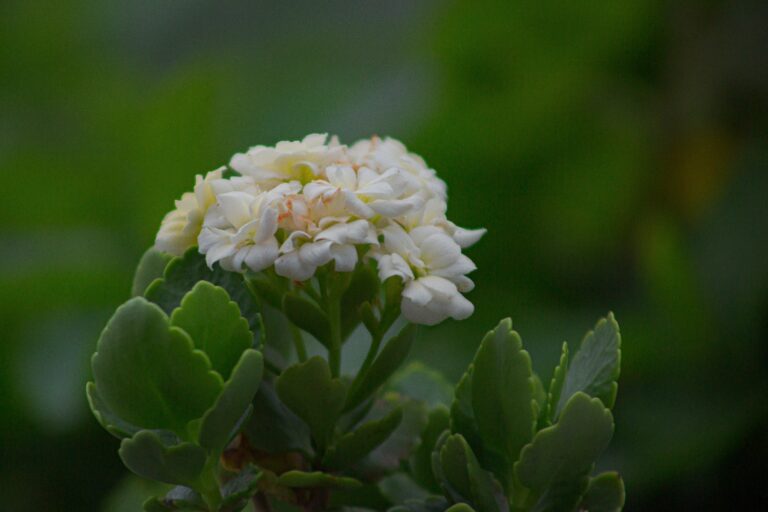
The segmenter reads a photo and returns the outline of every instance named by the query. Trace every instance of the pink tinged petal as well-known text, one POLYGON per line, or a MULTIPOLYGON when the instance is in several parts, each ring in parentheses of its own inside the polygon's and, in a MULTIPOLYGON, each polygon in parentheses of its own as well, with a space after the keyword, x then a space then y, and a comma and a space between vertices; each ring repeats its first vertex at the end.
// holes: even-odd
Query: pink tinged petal
POLYGON ((304 190, 303 190, 305 197, 311 201, 321 196, 323 196, 334 193, 335 191, 337 189, 330 184, 326 182, 320 181, 313 181, 304 186, 304 190))
POLYGON ((457 227, 453 234, 453 239, 458 243, 460 247, 465 248, 470 247, 480 240, 480 238, 488 231, 484 228, 471 230, 457 227))

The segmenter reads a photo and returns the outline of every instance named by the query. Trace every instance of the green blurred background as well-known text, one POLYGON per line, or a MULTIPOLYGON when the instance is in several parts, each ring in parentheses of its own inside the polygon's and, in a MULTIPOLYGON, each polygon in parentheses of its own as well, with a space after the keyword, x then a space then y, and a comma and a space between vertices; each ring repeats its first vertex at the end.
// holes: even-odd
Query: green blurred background
POLYGON ((467 227, 487 226, 489 235, 468 253, 477 263, 476 313, 470 320, 423 330, 414 358, 426 360, 457 380, 483 333, 504 316, 512 317, 543 377, 548 378, 563 340, 573 343, 611 308, 623 326, 624 348, 615 440, 603 463, 622 470, 628 487, 627 510, 732 510, 768 501, 765 472, 768 444, 768 3, 758 0, 573 2, 559 1, 313 1, 269 2, 4 0, 0 6, 0 393, 0 510, 133 511, 146 484, 127 478, 115 451, 118 443, 98 426, 87 410, 83 388, 97 335, 114 308, 128 297, 133 268, 175 198, 192 187, 194 174, 211 170, 250 145, 328 131, 348 142, 376 133, 398 137, 426 159, 450 185, 450 218, 467 227))

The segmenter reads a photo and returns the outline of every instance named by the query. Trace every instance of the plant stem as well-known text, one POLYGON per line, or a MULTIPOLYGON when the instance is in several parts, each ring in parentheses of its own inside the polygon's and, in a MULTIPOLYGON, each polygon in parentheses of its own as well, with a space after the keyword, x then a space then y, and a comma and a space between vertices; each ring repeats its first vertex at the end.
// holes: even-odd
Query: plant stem
POLYGON ((341 337, 340 314, 340 298, 335 294, 329 293, 327 297, 327 308, 326 312, 329 319, 331 331, 331 337, 329 351, 329 363, 333 378, 339 377, 341 364, 341 337))
POLYGON ((307 353, 302 334, 299 328, 289 321, 289 328, 291 332, 295 348, 299 362, 305 362, 307 358, 307 353))
POLYGON ((203 499, 211 510, 217 510, 222 500, 216 476, 216 468, 218 464, 218 458, 210 456, 200 477, 198 490, 203 499))

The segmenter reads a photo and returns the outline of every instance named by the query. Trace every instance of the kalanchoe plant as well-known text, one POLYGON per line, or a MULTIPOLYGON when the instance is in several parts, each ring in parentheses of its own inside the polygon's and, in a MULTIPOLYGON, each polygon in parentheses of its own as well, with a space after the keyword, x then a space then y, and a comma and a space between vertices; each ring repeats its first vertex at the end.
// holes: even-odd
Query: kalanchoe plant
POLYGON ((436 372, 417 362, 401 369, 414 341, 416 325, 469 317, 474 307, 463 295, 474 287, 467 275, 476 267, 461 251, 479 240, 485 230, 462 230, 446 218, 446 186, 424 162, 395 140, 374 138, 347 147, 323 135, 311 135, 300 141, 255 147, 232 158, 229 166, 198 177, 194 192, 185 193, 162 223, 154 246, 145 253, 135 274, 132 299, 119 307, 101 335, 92 362, 94 380, 87 385, 88 400, 99 423, 121 440, 119 454, 127 468, 142 477, 175 485, 165 496, 148 499, 145 510, 239 511, 248 506, 267 511, 275 506, 316 511, 348 507, 382 510, 554 510, 619 510, 623 504, 623 484, 615 472, 591 476, 594 463, 613 435, 612 407, 617 389, 620 337, 614 317, 601 320, 569 364, 567 345, 547 388, 531 369, 530 359, 507 319, 487 335, 455 390, 436 372), (354 331, 368 332, 369 351, 355 372, 341 375, 342 346, 354 331))

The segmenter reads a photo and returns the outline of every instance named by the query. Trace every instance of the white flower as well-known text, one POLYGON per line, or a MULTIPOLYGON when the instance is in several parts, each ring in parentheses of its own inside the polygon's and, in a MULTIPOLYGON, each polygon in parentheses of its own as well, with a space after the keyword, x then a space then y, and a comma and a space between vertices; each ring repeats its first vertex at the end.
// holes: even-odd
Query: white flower
POLYGON ((403 216, 397 219, 400 223, 408 229, 414 229, 420 226, 425 226, 430 225, 440 227, 453 238, 456 243, 462 248, 467 248, 476 243, 487 231, 485 228, 472 230, 459 227, 447 219, 446 214, 447 206, 446 202, 438 198, 432 198, 425 203, 423 208, 414 210, 403 216))
POLYGON ((221 179, 225 168, 222 167, 206 174, 204 178, 200 175, 196 175, 196 183, 193 192, 185 192, 180 199, 175 202, 176 209, 168 213, 163 219, 155 241, 155 247, 159 250, 180 257, 189 248, 197 245, 197 237, 200 232, 206 212, 216 201, 215 193, 212 187, 212 182, 221 179))
POLYGON ((361 167, 356 171, 348 165, 326 167, 326 180, 316 180, 304 186, 304 192, 308 199, 313 200, 319 197, 328 200, 339 191, 345 200, 345 205, 349 212, 359 217, 368 219, 378 214, 387 217, 393 217, 403 215, 418 208, 423 204, 423 200, 415 195, 406 196, 406 190, 410 181, 404 171, 394 168, 380 174, 367 167, 361 167))
POLYGON ((281 255, 275 262, 275 269, 278 275, 298 281, 303 281, 311 278, 319 267, 334 260, 334 270, 341 272, 349 272, 353 270, 358 260, 358 256, 356 246, 364 244, 377 244, 375 231, 370 223, 363 219, 355 221, 335 223, 313 235, 304 231, 293 231, 280 248, 281 255))
POLYGON ((273 147, 259 145, 251 148, 245 153, 234 154, 230 162, 230 167, 241 174, 253 177, 259 185, 265 188, 270 188, 282 182, 296 180, 304 183, 321 175, 324 166, 342 158, 344 149, 335 139, 331 140, 330 144, 326 144, 327 134, 310 134, 300 141, 281 141, 273 147))
POLYGON ((388 137, 382 140, 376 136, 370 139, 359 141, 350 147, 348 151, 351 161, 356 164, 368 166, 372 169, 377 169, 381 172, 394 168, 403 170, 413 178, 415 187, 413 191, 421 194, 426 201, 435 196, 445 201, 447 197, 447 186, 442 180, 438 178, 435 171, 427 166, 423 159, 418 155, 408 152, 407 148, 400 141, 388 137))
POLYGON ((278 212, 276 208, 270 205, 270 196, 267 192, 254 194, 243 191, 231 191, 218 195, 218 203, 210 209, 206 216, 205 223, 199 237, 200 252, 205 254, 207 263, 211 268, 216 261, 226 270, 241 272, 246 267, 254 271, 260 271, 272 265, 278 256, 278 243, 276 237, 278 212))
POLYGON ((223 269, 236 272, 259 271, 273 267, 278 275, 297 281, 310 280, 321 266, 331 265, 336 272, 352 272, 361 256, 377 260, 380 280, 396 276, 404 283, 400 309, 411 322, 433 325, 449 317, 463 319, 473 313, 473 305, 462 295, 475 285, 467 275, 475 269, 475 264, 461 252, 480 239, 486 231, 461 229, 447 218, 446 185, 424 161, 395 139, 374 137, 347 147, 324 134, 312 134, 299 141, 284 141, 272 146, 256 146, 231 158, 230 166, 241 175, 223 179, 223 168, 198 178, 194 191, 183 195, 163 221, 156 242, 157 248, 179 256, 196 244, 210 267, 218 263, 223 269))
POLYGON ((426 325, 435 325, 450 317, 457 320, 467 319, 474 311, 474 305, 456 290, 456 286, 446 279, 435 276, 426 276, 410 282, 404 287, 401 310, 405 318, 414 323, 426 325))
POLYGON ((475 308, 461 293, 470 291, 475 285, 466 275, 476 268, 473 262, 461 252, 461 247, 443 230, 436 226, 420 226, 407 233, 399 224, 393 223, 383 229, 384 243, 382 247, 371 252, 371 256, 378 261, 379 277, 383 281, 392 276, 399 276, 405 283, 401 307, 404 316, 412 322, 433 325, 449 317, 460 319, 468 317, 475 308))

